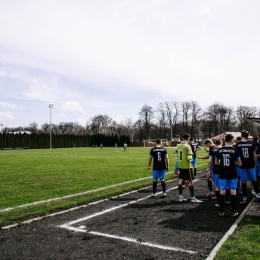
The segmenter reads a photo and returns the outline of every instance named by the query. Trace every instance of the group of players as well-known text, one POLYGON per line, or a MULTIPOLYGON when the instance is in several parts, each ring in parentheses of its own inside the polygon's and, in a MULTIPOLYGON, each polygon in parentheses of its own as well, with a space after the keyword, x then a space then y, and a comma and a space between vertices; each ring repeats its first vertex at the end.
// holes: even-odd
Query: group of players
MULTIPOLYGON (((209 192, 206 196, 217 200, 218 204, 214 204, 220 208, 218 214, 221 218, 225 215, 224 208, 225 203, 230 203, 232 209, 231 214, 232 218, 238 216, 236 209, 237 200, 236 195, 241 182, 243 199, 240 203, 245 205, 247 202, 248 191, 247 190, 247 182, 250 180, 252 184, 252 192, 260 201, 260 136, 252 142, 248 141, 249 136, 249 132, 244 130, 236 140, 232 134, 225 135, 224 146, 221 140, 217 140, 215 145, 211 139, 205 140, 204 147, 207 152, 207 156, 198 156, 198 159, 208 159, 208 172, 206 176, 206 180, 208 184, 209 192), (212 190, 212 177, 215 185, 215 195, 212 190), (229 197, 228 201, 225 202, 229 197)), ((178 193, 180 202, 186 201, 182 194, 183 189, 188 185, 192 203, 201 203, 202 201, 195 198, 194 185, 193 180, 197 173, 196 162, 196 151, 201 149, 188 134, 184 134, 182 142, 176 137, 177 145, 174 151, 177 161, 175 167, 175 173, 179 175, 178 193)), ((155 147, 151 149, 148 164, 149 171, 153 160, 153 169, 152 173, 153 181, 153 190, 152 197, 156 197, 157 180, 160 179, 164 198, 166 195, 165 179, 165 174, 169 167, 169 158, 166 150, 162 145, 162 141, 158 139, 155 147)))

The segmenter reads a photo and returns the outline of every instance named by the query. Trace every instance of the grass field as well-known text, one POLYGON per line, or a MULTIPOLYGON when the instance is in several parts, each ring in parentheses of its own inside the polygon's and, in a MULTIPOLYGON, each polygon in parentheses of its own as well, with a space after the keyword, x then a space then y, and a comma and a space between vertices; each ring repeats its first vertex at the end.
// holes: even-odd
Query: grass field
MULTIPOLYGON (((105 148, 103 151, 98 148, 78 148, 56 149, 26 150, 1 150, 0 153, 3 163, 1 166, 0 175, 0 226, 6 225, 16 221, 47 214, 57 210, 65 209, 124 192, 142 187, 151 185, 151 172, 147 172, 147 167, 149 152, 150 148, 130 148, 125 153, 122 148, 105 148)), ((170 161, 170 169, 165 180, 167 180, 177 177, 173 173, 175 161, 171 148, 168 148, 170 161)), ((198 160, 198 164, 204 165, 198 169, 206 167, 206 160, 198 160)), ((197 152, 204 154, 205 150, 197 152)))
MULTIPOLYGON (((79 148, 35 150, 0 150, 0 154, 2 161, 0 172, 0 226, 6 225, 34 217, 43 216, 52 212, 58 211, 85 204, 97 200, 110 197, 117 194, 147 186, 151 186, 151 172, 147 172, 147 165, 150 148, 135 148, 129 147, 126 153, 122 148, 118 148, 118 152, 113 148, 105 148, 103 151, 98 148, 79 148)), ((260 223, 258 219, 251 219, 245 218, 234 235, 231 236, 218 253, 216 259, 259 259, 254 257, 259 255, 260 230, 260 223)), ((173 173, 174 169, 175 161, 171 148, 167 148, 170 160, 170 168, 165 180, 169 180, 178 177, 173 173)), ((198 170, 204 170, 207 166, 207 160, 198 160, 198 170)), ((199 155, 205 155, 206 151, 202 150, 196 153, 199 155)))

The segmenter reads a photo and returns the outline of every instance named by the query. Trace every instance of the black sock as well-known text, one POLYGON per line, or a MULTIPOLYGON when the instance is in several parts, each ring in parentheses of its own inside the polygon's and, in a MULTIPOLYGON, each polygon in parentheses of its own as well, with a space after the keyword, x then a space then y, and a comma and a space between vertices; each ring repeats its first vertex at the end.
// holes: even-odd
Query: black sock
POLYGON ((231 202, 232 212, 235 213, 236 209, 236 195, 231 195, 231 202))
POLYGON ((220 196, 220 191, 218 190, 219 191, 215 191, 218 203, 219 204, 221 203, 219 202, 220 196))
POLYGON ((224 212, 224 205, 225 195, 220 194, 219 199, 219 204, 220 208, 219 209, 220 212, 224 212))
POLYGON ((163 193, 165 193, 166 187, 165 181, 161 181, 161 185, 162 187, 163 193))
POLYGON ((226 193, 225 197, 226 201, 229 201, 230 193, 230 189, 226 189, 226 193))
POLYGON ((195 177, 197 172, 197 168, 194 168, 194 177, 195 177))
POLYGON ((208 180, 208 187, 210 192, 212 192, 212 181, 210 180, 208 180))
POLYGON ((156 192, 157 186, 157 182, 153 182, 153 194, 157 193, 156 192))
POLYGON ((246 183, 242 183, 242 191, 243 197, 247 197, 247 188, 246 183))

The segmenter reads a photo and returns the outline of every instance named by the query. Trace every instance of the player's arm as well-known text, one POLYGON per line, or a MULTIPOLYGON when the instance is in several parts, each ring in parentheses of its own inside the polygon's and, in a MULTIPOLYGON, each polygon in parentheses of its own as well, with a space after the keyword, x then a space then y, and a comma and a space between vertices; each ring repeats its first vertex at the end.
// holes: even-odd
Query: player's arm
POLYGON ((236 165, 240 167, 242 166, 242 162, 240 157, 239 156, 236 162, 236 165))
POLYGON ((165 156, 166 169, 168 172, 169 166, 169 158, 167 153, 165 156))
POLYGON ((256 168, 257 160, 257 156, 255 150, 253 153, 254 163, 255 161, 255 166, 256 168))
POLYGON ((153 158, 150 154, 148 161, 148 172, 151 168, 151 163, 153 158))

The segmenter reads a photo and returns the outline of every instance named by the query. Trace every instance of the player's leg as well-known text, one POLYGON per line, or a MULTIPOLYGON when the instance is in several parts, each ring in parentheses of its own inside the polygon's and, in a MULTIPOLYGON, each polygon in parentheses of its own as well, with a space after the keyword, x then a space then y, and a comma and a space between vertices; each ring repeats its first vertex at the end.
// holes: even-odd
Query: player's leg
POLYGON ((239 173, 242 187, 242 191, 243 199, 240 203, 241 204, 247 204, 247 182, 248 180, 247 169, 241 169, 240 167, 239 173))
POLYGON ((188 200, 183 198, 183 192, 182 194, 183 189, 182 186, 183 182, 186 177, 185 174, 185 170, 187 169, 179 169, 179 182, 178 187, 179 201, 182 202, 188 200))
POLYGON ((206 194, 206 197, 210 198, 214 196, 213 190, 211 176, 212 178, 212 172, 208 171, 206 177, 206 181, 208 186, 209 192, 210 193, 206 194))
POLYGON ((231 216, 234 217, 238 216, 239 215, 236 211, 236 204, 237 206, 236 197, 236 193, 237 183, 238 179, 231 179, 229 185, 231 198, 230 202, 231 200, 231 205, 232 209, 231 216))
POLYGON ((226 191, 227 185, 229 180, 225 179, 220 179, 219 182, 220 188, 219 205, 219 216, 224 216, 224 204, 226 191))
POLYGON ((163 192, 162 197, 166 197, 166 186, 164 178, 165 178, 166 170, 162 170, 161 172, 160 170, 159 177, 161 182, 162 190, 163 192))
POLYGON ((152 198, 156 197, 157 185, 157 180, 159 176, 159 171, 153 170, 152 174, 153 182, 153 187, 152 185, 153 192, 151 196, 152 197, 154 197, 152 198))

